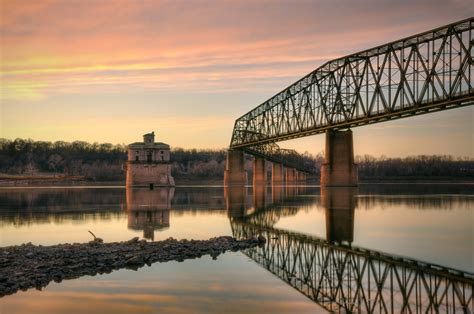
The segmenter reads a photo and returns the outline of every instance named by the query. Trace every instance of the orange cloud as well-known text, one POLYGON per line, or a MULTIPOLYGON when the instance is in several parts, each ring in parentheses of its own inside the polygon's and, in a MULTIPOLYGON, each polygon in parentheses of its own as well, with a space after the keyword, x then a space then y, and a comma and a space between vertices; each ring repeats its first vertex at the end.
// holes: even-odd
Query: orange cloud
MULTIPOLYGON (((178 282, 165 285, 157 283, 149 283, 137 286, 134 282, 127 281, 122 284, 129 286, 128 293, 89 291, 71 290, 68 282, 69 289, 65 291, 55 291, 48 288, 43 291, 29 291, 25 293, 21 292, 15 295, 6 297, 2 302, 2 310, 11 313, 31 313, 35 312, 48 313, 64 313, 72 310, 77 313, 87 312, 108 313, 153 313, 157 311, 171 313, 209 312, 211 310, 218 313, 231 311, 235 309, 258 313, 273 311, 285 312, 312 313, 318 307, 313 302, 300 295, 295 291, 288 292, 289 287, 281 283, 277 287, 265 286, 261 284, 256 285, 242 284, 219 287, 211 282, 201 282, 210 286, 196 286, 189 283, 178 282), (153 293, 137 293, 136 288, 152 289, 153 293), (234 297, 214 297, 216 292, 225 293, 234 297), (260 298, 247 298, 249 291, 260 298), (209 295, 205 295, 202 291, 208 291, 209 295), (268 302, 262 302, 262 298, 268 300, 268 302)), ((100 286, 95 285, 93 281, 87 281, 89 288, 93 287, 110 289, 109 281, 102 282, 100 286)))
MULTIPOLYGON (((135 2, 125 1, 107 2, 103 1, 81 2, 47 1, 2 1, 2 77, 8 87, 3 97, 7 99, 40 99, 39 95, 51 92, 69 92, 68 86, 76 91, 78 86, 85 86, 79 91, 88 93, 90 86, 127 85, 143 85, 147 88, 164 88, 185 89, 195 85, 202 87, 210 82, 208 90, 223 89, 233 90, 236 83, 232 78, 251 79, 264 79, 268 77, 300 77, 325 61, 359 49, 361 43, 382 43, 388 34, 394 34, 393 40, 404 31, 412 31, 415 23, 382 24, 375 28, 362 19, 371 16, 372 21, 382 20, 376 7, 359 12, 362 16, 349 15, 335 25, 326 13, 333 3, 323 1, 317 5, 305 2, 296 7, 288 3, 251 4, 247 2, 203 3, 196 7, 186 3, 146 1, 135 2), (32 81, 44 83, 50 89, 27 83, 32 81), (283 64, 275 69, 268 65, 275 64, 283 64), (166 71, 158 76, 156 71, 166 71), (265 14, 257 14, 258 10, 265 14)), ((388 12, 390 16, 401 12, 406 13, 404 8, 396 8, 395 12, 388 12)), ((427 25, 423 19, 419 27, 427 25)), ((368 7, 367 3, 358 6, 368 7)))
MULTIPOLYGON (((441 0, 393 1, 369 0, 345 3, 329 0, 301 2, 296 5, 290 1, 214 1, 186 2, 145 0, 141 1, 102 1, 98 0, 80 1, 41 0, 35 1, 0 0, 0 101, 4 113, 1 132, 7 137, 30 136, 33 128, 38 130, 34 137, 49 138, 55 130, 53 125, 48 131, 38 126, 39 121, 48 119, 48 111, 40 109, 62 104, 61 112, 68 113, 73 105, 80 107, 93 102, 113 113, 117 102, 128 95, 138 96, 127 104, 131 113, 138 102, 149 104, 149 108, 172 106, 177 108, 182 98, 188 97, 186 110, 201 98, 194 95, 231 95, 232 100, 219 97, 204 110, 199 108, 200 115, 218 116, 236 112, 236 117, 254 107, 328 60, 466 17, 474 14, 471 0, 445 1, 441 0), (25 113, 35 112, 34 120, 10 118, 12 108, 25 113), (161 96, 167 93, 177 95, 173 100, 163 102, 161 96), (235 108, 229 109, 230 102, 235 108)), ((229 140, 225 140, 208 146, 226 146, 229 140)), ((98 120, 108 120, 110 116, 99 116, 98 120)), ((83 132, 74 135, 79 139, 83 132)), ((82 120, 78 114, 75 122, 82 120)))

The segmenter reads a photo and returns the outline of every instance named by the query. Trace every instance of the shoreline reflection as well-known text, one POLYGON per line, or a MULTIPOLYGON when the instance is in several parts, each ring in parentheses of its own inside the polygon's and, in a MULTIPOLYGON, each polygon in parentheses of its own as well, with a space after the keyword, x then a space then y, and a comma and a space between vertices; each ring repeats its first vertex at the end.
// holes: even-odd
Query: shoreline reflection
MULTIPOLYGON (((135 236, 156 237, 155 229, 160 231, 166 237, 205 239, 219 235, 232 235, 228 217, 245 217, 261 224, 322 237, 330 241, 346 243, 408 256, 466 270, 472 271, 472 217, 474 206, 474 194, 468 194, 467 187, 460 185, 448 185, 445 190, 439 185, 373 186, 361 185, 353 197, 334 197, 315 186, 300 186, 296 187, 272 186, 254 191, 249 187, 234 187, 230 190, 222 187, 177 187, 171 195, 153 190, 150 195, 157 195, 158 199, 153 202, 153 197, 134 197, 124 188, 108 188, 0 189, 0 217, 1 245, 6 246, 31 242, 35 244, 48 245, 63 243, 86 242, 90 240, 90 234, 86 231, 90 229, 108 242, 127 240, 135 236), (146 211, 153 203, 165 205, 153 211, 146 211), (343 202, 346 210, 340 208, 343 202), (338 209, 327 210, 331 206, 338 209)), ((145 190, 138 192, 149 193, 145 190)))

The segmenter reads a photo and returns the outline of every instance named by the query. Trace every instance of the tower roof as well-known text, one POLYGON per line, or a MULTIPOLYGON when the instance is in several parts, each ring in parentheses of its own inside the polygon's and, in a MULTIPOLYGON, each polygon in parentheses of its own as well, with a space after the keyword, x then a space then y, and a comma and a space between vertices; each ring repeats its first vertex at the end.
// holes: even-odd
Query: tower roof
POLYGON ((152 148, 169 149, 170 149, 170 145, 167 144, 162 142, 156 142, 150 145, 150 144, 146 144, 143 142, 135 142, 128 145, 129 148, 150 148, 151 145, 152 148))
POLYGON ((155 136, 155 132, 153 131, 154 132, 147 133, 143 135, 143 142, 135 142, 128 145, 129 150, 130 149, 140 149, 145 148, 150 149, 148 148, 156 149, 160 149, 169 150, 170 148, 171 147, 167 144, 162 142, 155 142, 154 140, 155 136))

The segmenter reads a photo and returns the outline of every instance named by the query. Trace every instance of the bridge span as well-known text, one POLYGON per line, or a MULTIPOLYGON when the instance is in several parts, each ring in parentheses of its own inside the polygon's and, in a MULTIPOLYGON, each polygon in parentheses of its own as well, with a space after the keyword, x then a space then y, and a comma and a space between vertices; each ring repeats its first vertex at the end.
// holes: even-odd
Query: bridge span
MULTIPOLYGON (((265 154, 255 154, 254 152, 265 151, 267 146, 282 141, 326 132, 325 162, 321 169, 321 184, 328 186, 344 186, 357 185, 357 167, 354 163, 353 154, 352 134, 350 128, 465 106, 474 105, 474 64, 473 49, 474 17, 333 60, 329 61, 236 120, 229 149, 225 179, 225 185, 241 184, 245 181, 244 170, 238 162, 244 153, 256 155, 256 163, 260 163, 267 158, 265 154)), ((264 179, 262 172, 257 166, 254 170, 255 185, 264 179)), ((277 162, 274 172, 278 182, 281 169, 277 162)), ((280 157, 280 165, 285 164, 284 157, 280 157)), ((294 180, 290 169, 290 183, 294 180)), ((296 170, 305 170, 297 165, 296 170)))

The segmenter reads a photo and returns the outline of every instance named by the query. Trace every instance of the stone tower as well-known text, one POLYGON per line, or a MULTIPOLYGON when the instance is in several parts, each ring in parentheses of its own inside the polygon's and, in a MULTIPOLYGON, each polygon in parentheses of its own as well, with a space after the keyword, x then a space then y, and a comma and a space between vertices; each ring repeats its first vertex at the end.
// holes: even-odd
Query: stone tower
POLYGON ((151 188, 158 186, 174 186, 175 184, 173 177, 171 176, 170 147, 169 145, 161 142, 155 142, 155 135, 154 132, 143 135, 144 142, 136 142, 128 145, 128 158, 126 168, 127 175, 126 178, 126 186, 147 186, 151 188))

